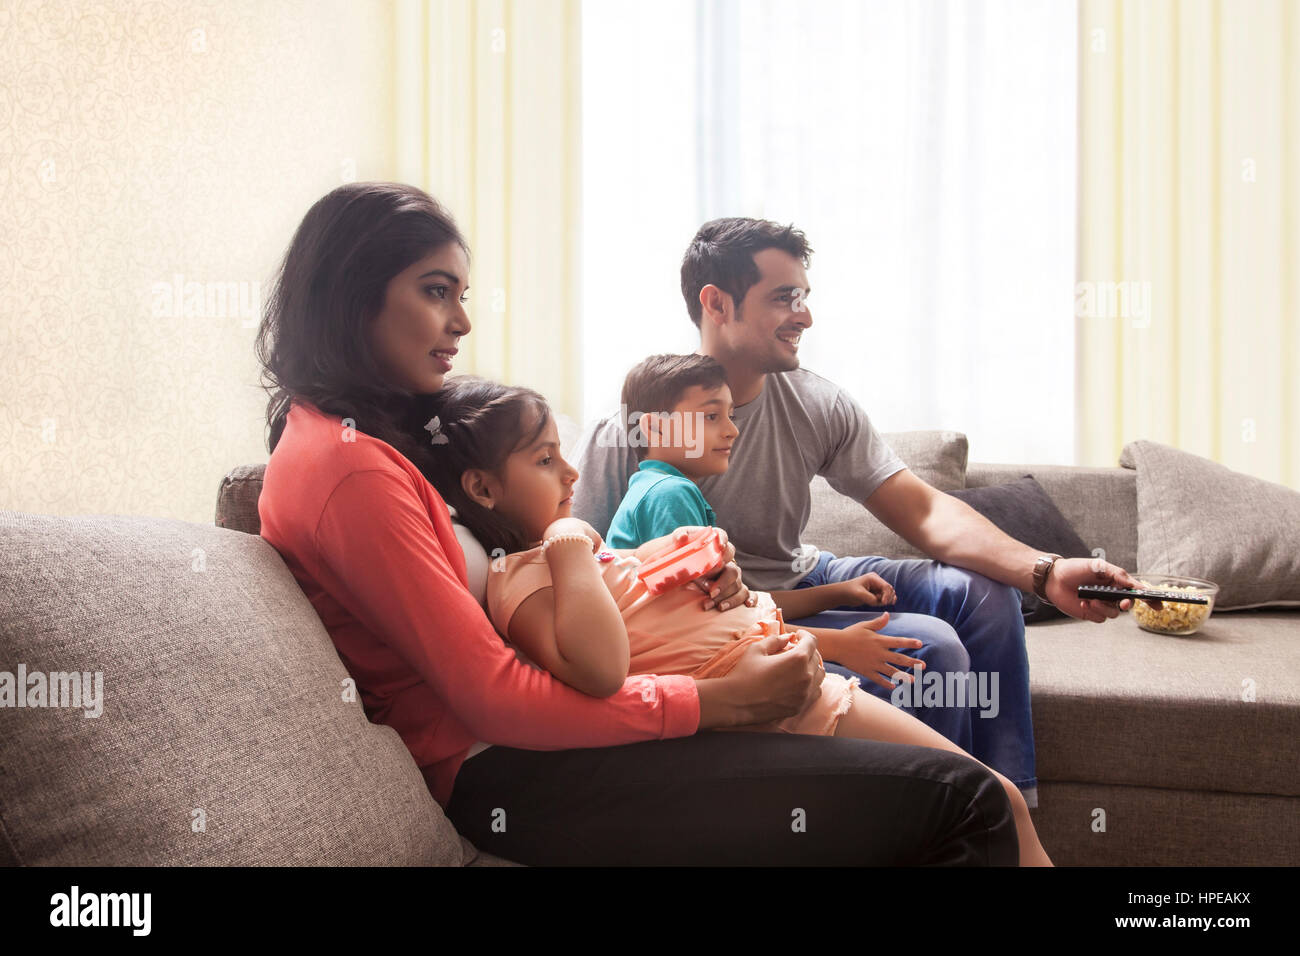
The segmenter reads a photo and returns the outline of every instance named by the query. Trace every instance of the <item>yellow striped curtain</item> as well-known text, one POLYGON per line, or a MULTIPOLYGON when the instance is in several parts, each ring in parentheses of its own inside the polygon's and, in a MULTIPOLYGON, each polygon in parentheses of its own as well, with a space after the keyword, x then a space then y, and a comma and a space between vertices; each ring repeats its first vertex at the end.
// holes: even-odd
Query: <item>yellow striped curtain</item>
POLYGON ((457 369, 539 389, 559 411, 581 419, 579 296, 581 134, 580 111, 581 18, 579 0, 397 0, 395 145, 397 177, 427 190, 451 209, 472 247, 470 310, 473 332, 465 339, 457 369))
POLYGON ((1176 446, 1262 478, 1300 488, 1300 345, 1297 280, 1300 271, 1300 5, 1292 0, 1080 0, 1080 203, 1078 279, 1075 292, 1078 368, 1078 462, 1113 466, 1124 442, 1144 437, 1176 446))

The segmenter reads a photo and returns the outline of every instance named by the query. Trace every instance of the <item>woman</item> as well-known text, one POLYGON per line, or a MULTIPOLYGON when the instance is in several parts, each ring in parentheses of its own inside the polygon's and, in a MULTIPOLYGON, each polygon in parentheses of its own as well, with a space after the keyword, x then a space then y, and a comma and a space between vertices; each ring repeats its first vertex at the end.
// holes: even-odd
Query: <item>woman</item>
MULTIPOLYGON (((424 446, 398 426, 415 396, 439 391, 470 323, 464 307, 469 285, 468 247, 449 214, 418 188, 395 184, 354 182, 332 191, 311 207, 289 245, 256 342, 268 390, 269 458, 259 505, 263 536, 279 551, 316 609, 357 685, 369 718, 397 730, 453 824, 481 849, 527 864, 924 863, 1015 864, 1017 849, 1012 813, 997 780, 976 762, 938 750, 857 740, 762 734, 696 734, 700 730, 783 719, 800 711, 818 693, 822 675, 811 639, 786 650, 780 635, 753 645, 727 677, 699 680, 680 675, 630 678, 611 698, 592 698, 521 662, 498 637, 468 587, 466 563, 445 504, 419 472, 424 446)), ((723 598, 748 598, 733 562, 715 582, 723 598)))

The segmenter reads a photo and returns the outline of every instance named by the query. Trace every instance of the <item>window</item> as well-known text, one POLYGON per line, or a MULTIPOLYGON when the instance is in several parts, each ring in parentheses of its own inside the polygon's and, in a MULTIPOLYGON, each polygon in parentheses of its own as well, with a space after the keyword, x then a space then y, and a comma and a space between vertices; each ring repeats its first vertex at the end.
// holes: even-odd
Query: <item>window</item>
POLYGON ((654 4, 601 0, 584 5, 583 76, 585 418, 614 409, 625 370, 651 351, 692 351, 698 342, 677 286, 680 257, 699 223, 720 215, 751 215, 797 224, 814 246, 809 305, 814 321, 801 346, 802 363, 850 390, 882 431, 945 427, 966 432, 976 461, 1069 463, 1073 461, 1076 89, 1074 4, 828 0, 683 0, 654 4))

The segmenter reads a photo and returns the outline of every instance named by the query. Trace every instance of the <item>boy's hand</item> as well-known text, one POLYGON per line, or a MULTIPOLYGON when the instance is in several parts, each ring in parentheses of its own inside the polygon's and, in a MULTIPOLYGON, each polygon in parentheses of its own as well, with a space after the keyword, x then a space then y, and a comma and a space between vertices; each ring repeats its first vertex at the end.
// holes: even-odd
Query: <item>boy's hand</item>
POLYGON ((896 600, 896 594, 892 586, 878 574, 873 572, 842 582, 839 586, 843 605, 854 605, 879 606, 893 604, 896 600))
POLYGON ((735 548, 727 539, 724 531, 717 529, 726 545, 724 566, 716 573, 699 578, 693 583, 710 596, 702 605, 705 610, 717 607, 721 612, 742 604, 753 607, 757 600, 743 583, 740 568, 734 562, 735 548))
POLYGON ((892 689, 895 684, 890 678, 897 673, 899 680, 911 682, 915 679, 907 671, 916 666, 925 667, 925 662, 894 651, 894 648, 920 648, 924 643, 916 639, 875 633, 888 623, 889 615, 886 611, 880 617, 855 624, 843 629, 843 649, 837 652, 836 662, 886 688, 892 689))

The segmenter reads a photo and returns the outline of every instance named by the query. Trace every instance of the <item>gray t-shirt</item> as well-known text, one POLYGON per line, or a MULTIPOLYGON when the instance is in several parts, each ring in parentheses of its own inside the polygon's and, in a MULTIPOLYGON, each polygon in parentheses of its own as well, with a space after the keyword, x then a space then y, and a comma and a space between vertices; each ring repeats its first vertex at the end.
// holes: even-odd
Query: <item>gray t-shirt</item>
MULTIPOLYGON (((699 486, 733 544, 747 584, 760 590, 791 589, 816 565, 816 549, 800 542, 811 513, 811 478, 822 474, 836 491, 864 503, 884 480, 906 467, 871 424, 865 412, 844 390, 805 368, 789 372, 768 374, 760 396, 735 411, 739 435, 734 444, 727 473, 702 480, 699 486)), ((580 474, 572 512, 604 534, 637 466, 642 449, 630 447, 625 423, 617 413, 601 421, 580 440, 576 455, 580 474)))

